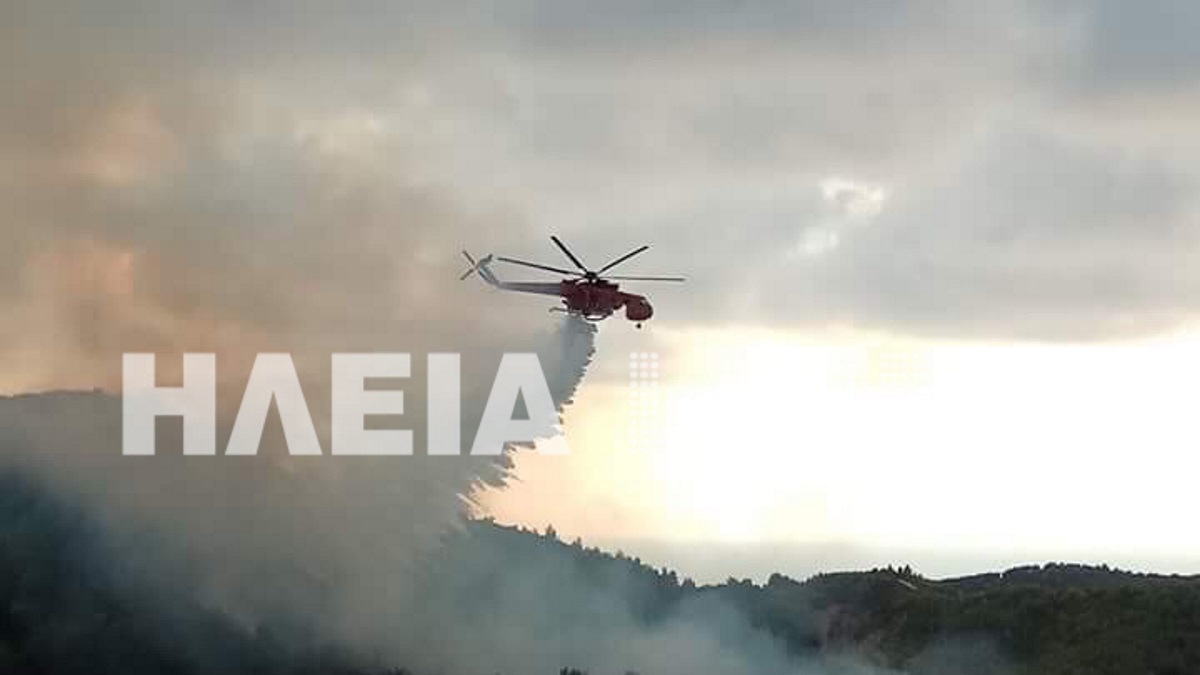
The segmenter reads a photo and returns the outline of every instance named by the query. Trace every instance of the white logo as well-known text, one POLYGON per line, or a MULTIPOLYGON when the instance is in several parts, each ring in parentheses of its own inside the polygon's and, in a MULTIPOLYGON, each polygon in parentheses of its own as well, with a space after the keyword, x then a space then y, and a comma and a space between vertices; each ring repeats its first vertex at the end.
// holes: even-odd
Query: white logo
MULTIPOLYGON (((163 415, 183 418, 183 455, 217 455, 216 412, 216 356, 210 353, 191 353, 183 355, 183 384, 179 387, 155 387, 155 354, 131 353, 123 356, 123 455, 139 456, 155 455, 155 419, 163 415)), ((408 429, 366 429, 363 418, 368 415, 399 415, 405 411, 405 392, 398 390, 365 389, 368 378, 409 378, 412 358, 406 353, 338 353, 332 355, 331 455, 405 456, 414 454, 413 432, 408 429)), ((469 454, 479 456, 500 456, 506 443, 527 443, 556 436, 558 417, 538 355, 531 353, 504 354, 469 454), (528 419, 510 419, 519 397, 524 401, 528 419)), ((256 455, 272 400, 278 409, 289 453, 300 457, 324 454, 291 356, 284 353, 265 353, 257 355, 224 455, 241 456, 256 455)), ((428 454, 436 457, 461 455, 460 354, 438 353, 427 356, 428 454)), ((557 438, 551 449, 556 455, 566 451, 565 439, 557 438)))

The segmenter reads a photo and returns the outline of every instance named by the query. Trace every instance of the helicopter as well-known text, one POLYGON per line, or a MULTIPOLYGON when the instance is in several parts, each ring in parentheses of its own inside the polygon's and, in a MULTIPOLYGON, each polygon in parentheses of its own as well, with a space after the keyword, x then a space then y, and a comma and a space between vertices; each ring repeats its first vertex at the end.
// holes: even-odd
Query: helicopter
POLYGON ((592 323, 604 320, 623 308, 627 319, 634 322, 637 328, 653 316, 653 308, 645 296, 621 291, 616 281, 643 281, 684 282, 685 278, 677 276, 635 276, 605 275, 606 272, 649 249, 649 245, 641 246, 595 270, 587 268, 556 235, 549 238, 574 266, 573 270, 490 254, 477 261, 466 249, 461 252, 471 265, 460 277, 461 282, 476 273, 486 283, 501 290, 556 296, 560 296, 563 307, 555 307, 549 310, 575 314, 592 323), (503 281, 495 275, 490 266, 494 261, 498 261, 568 276, 557 282, 517 282, 503 281))

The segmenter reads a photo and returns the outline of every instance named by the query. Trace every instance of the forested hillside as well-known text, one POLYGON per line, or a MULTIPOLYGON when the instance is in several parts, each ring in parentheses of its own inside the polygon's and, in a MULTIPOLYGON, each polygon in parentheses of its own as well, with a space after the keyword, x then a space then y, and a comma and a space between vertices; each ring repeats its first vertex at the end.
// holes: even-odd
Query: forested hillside
POLYGON ((475 523, 476 543, 510 551, 515 560, 539 556, 564 556, 595 580, 622 574, 631 579, 629 600, 647 620, 668 615, 675 604, 698 595, 716 598, 741 610, 752 625, 772 634, 798 657, 838 654, 854 656, 856 660, 915 673, 1005 673, 1103 675, 1200 673, 1200 578, 1139 574, 1106 568, 1055 563, 949 580, 927 580, 907 567, 820 575, 801 582, 776 573, 763 585, 732 579, 720 585, 699 587, 669 571, 649 568, 637 560, 559 541, 554 537, 475 523))
MULTIPOLYGON (((423 593, 420 611, 436 617, 439 607, 452 608, 455 621, 466 628, 496 625, 498 614, 511 613, 503 620, 528 623, 552 636, 563 626, 612 621, 614 607, 648 630, 688 616, 733 612, 755 633, 782 647, 798 665, 837 672, 989 673, 1106 675, 1200 673, 1200 579, 1143 575, 1108 569, 1055 564, 950 580, 929 580, 906 568, 820 575, 802 582, 777 574, 763 585, 734 580, 700 588, 668 570, 654 569, 633 558, 558 540, 557 535, 502 527, 487 521, 470 521, 447 539, 439 556, 418 570, 423 593), (514 597, 534 599, 533 611, 512 612, 514 597)), ((329 646, 297 622, 251 627, 189 598, 182 588, 166 588, 135 575, 85 514, 47 496, 37 485, 12 474, 0 476, 0 673, 388 673, 406 664, 382 663, 329 646)), ((589 663, 563 663, 562 667, 589 670, 589 663)))

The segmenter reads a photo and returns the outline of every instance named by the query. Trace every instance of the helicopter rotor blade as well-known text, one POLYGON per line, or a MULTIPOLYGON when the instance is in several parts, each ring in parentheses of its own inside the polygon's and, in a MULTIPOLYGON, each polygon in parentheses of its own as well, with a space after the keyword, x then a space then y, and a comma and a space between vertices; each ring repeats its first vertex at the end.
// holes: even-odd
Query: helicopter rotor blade
POLYGON ((576 272, 551 266, 500 256, 496 256, 497 260, 509 263, 561 274, 572 275, 579 274, 576 272))
POLYGON ((550 237, 553 242, 579 269, 585 273, 590 272, 570 250, 566 246, 557 236, 551 235, 550 237))
POLYGON ((671 276, 639 276, 618 275, 614 276, 605 276, 604 279, 609 280, 636 281, 650 281, 673 282, 684 282, 687 280, 683 277, 671 276))
POLYGON ((598 270, 596 274, 602 274, 606 271, 649 249, 649 245, 644 245, 614 260, 598 270))

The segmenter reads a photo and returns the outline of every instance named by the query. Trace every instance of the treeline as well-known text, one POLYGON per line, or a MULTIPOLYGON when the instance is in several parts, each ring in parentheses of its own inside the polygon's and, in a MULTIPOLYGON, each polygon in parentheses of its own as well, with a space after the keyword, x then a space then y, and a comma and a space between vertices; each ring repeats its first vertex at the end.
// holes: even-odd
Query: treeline
MULTIPOLYGON (((1054 564, 949 580, 929 580, 907 567, 822 575, 799 581, 777 573, 764 584, 732 579, 720 585, 699 586, 670 570, 652 567, 633 557, 560 540, 553 531, 538 533, 475 520, 450 537, 425 572, 426 608, 454 607, 454 619, 470 621, 474 611, 485 625, 504 604, 496 596, 512 592, 512 570, 533 570, 520 582, 537 581, 531 597, 548 598, 567 609, 542 620, 586 622, 587 610, 571 608, 600 599, 620 606, 647 628, 668 620, 684 606, 709 601, 739 611, 751 626, 769 634, 798 659, 844 654, 879 666, 920 675, 955 672, 1054 675, 1200 674, 1200 579, 1139 574, 1101 567, 1054 564)), ((82 511, 51 498, 34 483, 9 472, 0 476, 0 672, 28 675, 87 674, 220 673, 373 675, 380 672, 409 675, 399 664, 368 663, 313 636, 262 626, 251 628, 190 599, 186 593, 150 583, 122 564, 93 522, 82 511)), ((564 664, 563 673, 585 672, 589 664, 564 664)))
POLYGON ((560 540, 552 529, 544 533, 475 521, 463 538, 519 565, 533 565, 537 559, 549 557, 568 562, 580 580, 629 594, 625 601, 649 624, 668 616, 682 603, 704 596, 739 609, 751 625, 771 634, 798 658, 846 654, 881 667, 912 673, 1026 673, 1032 675, 1179 675, 1200 673, 1200 577, 1141 574, 1100 566, 1054 563, 950 580, 929 580, 907 566, 817 576, 801 581, 776 573, 764 585, 732 578, 719 585, 699 586, 669 570, 654 568, 630 557, 560 540))

